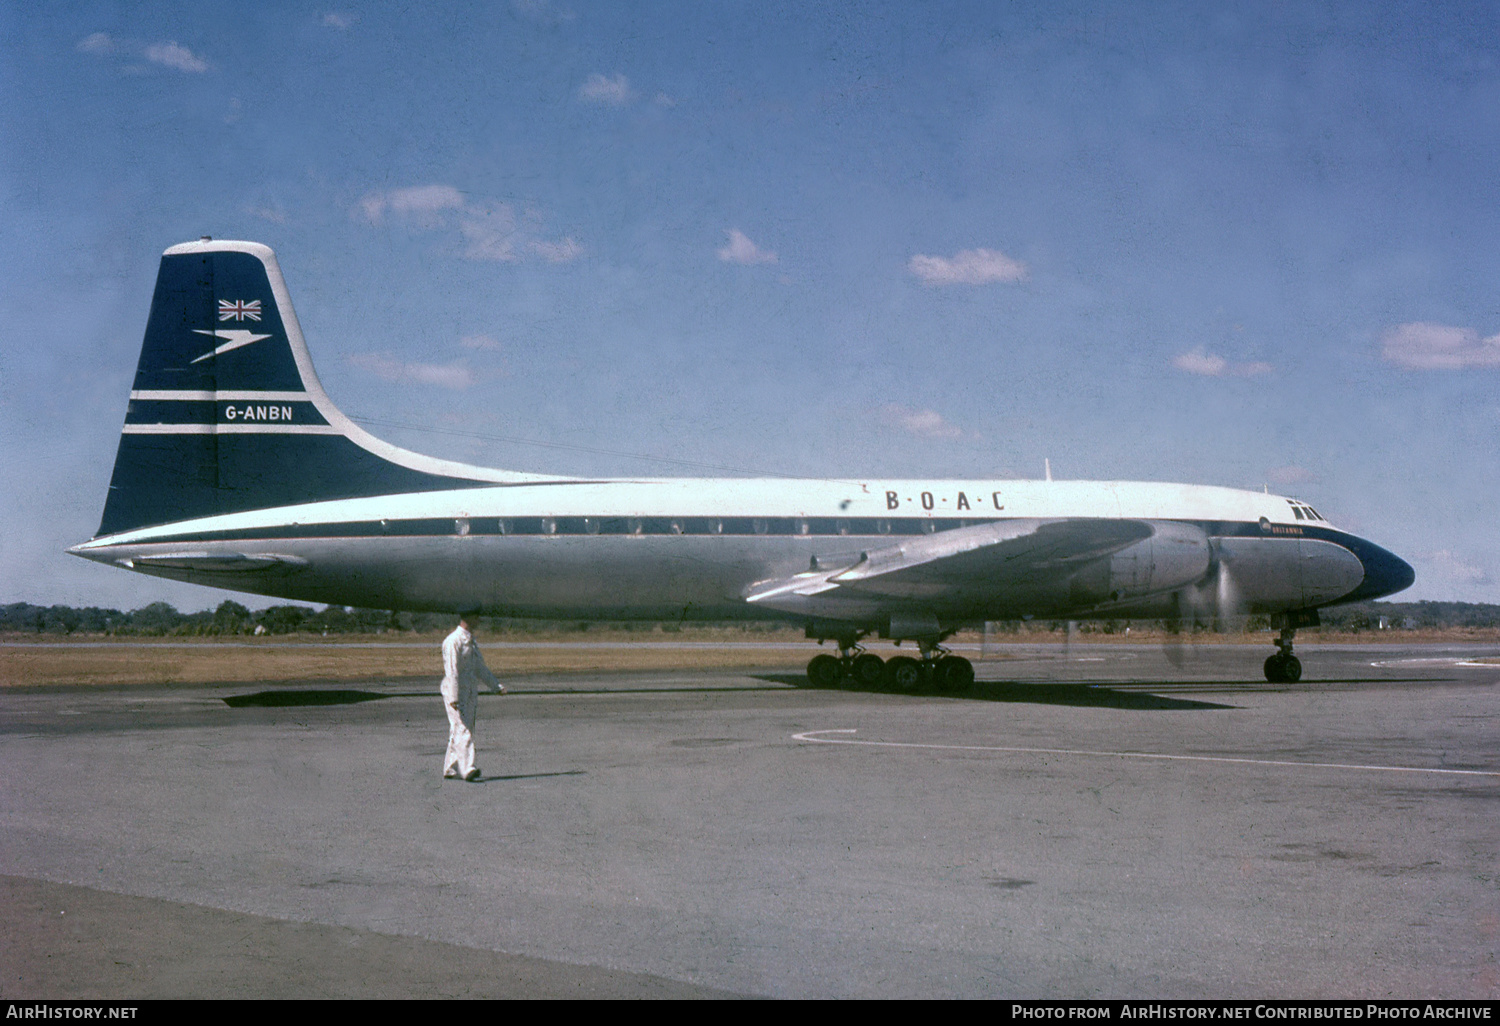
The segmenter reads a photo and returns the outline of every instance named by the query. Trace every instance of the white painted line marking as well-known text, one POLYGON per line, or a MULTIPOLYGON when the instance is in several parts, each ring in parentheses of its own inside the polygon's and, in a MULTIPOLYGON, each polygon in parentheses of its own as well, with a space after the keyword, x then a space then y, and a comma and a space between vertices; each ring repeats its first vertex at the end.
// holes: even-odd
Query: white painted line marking
POLYGON ((1491 771, 1290 761, 1136 752, 1121 752, 1015 747, 963 745, 874 741, 820 737, 826 734, 855 734, 854 728, 809 731, 794 735, 792 739, 812 743, 946 750, 1031 754, 1071 755, 1104 758, 1123 758, 1207 762, 1287 767, 1440 774, 1491 777, 1500 777, 1500 771, 1491 771))
POLYGON ((1380 668, 1454 667, 1481 668, 1496 668, 1499 664, 1482 662, 1469 657, 1450 656, 1446 657, 1430 657, 1387 660, 1370 662, 1370 666, 1380 668))

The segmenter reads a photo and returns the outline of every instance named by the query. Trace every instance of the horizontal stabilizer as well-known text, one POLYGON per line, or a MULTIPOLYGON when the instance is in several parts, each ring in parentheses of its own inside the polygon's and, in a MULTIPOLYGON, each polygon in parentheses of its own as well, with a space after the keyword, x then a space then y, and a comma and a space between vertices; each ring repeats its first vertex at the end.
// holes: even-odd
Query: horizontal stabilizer
POLYGON ((122 561, 129 569, 174 569, 210 572, 239 572, 264 570, 279 567, 291 567, 307 565, 307 560, 299 556, 280 554, 251 554, 215 552, 171 552, 138 556, 122 561))

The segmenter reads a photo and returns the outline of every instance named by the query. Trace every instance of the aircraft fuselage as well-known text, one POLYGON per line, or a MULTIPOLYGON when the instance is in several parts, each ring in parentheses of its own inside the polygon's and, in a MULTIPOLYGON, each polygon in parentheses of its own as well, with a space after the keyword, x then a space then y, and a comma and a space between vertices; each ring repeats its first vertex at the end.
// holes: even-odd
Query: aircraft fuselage
POLYGON ((1018 575, 976 573, 959 582, 946 567, 928 588, 918 579, 879 592, 879 607, 929 611, 944 623, 1032 617, 1170 617, 1181 611, 1177 592, 1197 582, 1215 559, 1230 574, 1237 609, 1255 614, 1314 607, 1398 584, 1401 563, 1382 549, 1319 520, 1298 519, 1292 502, 1279 496, 1214 487, 1134 482, 1050 481, 846 481, 649 479, 597 482, 570 480, 330 501, 211 517, 131 531, 80 545, 77 554, 165 577, 306 601, 418 610, 474 609, 509 616, 651 619, 881 618, 872 595, 805 597, 800 601, 747 601, 758 585, 818 569, 844 570, 875 554, 969 528, 1078 519, 1154 521, 1195 527, 1209 542, 1202 561, 1167 567, 1168 556, 1083 558, 1018 575))

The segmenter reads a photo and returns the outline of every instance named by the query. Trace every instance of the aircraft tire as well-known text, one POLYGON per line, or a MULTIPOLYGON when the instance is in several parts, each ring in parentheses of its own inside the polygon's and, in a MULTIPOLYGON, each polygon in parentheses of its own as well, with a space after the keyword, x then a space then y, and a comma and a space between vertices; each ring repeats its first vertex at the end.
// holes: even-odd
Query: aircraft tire
POLYGON ((1301 662, 1294 656, 1278 654, 1268 657, 1264 665, 1264 671, 1267 681, 1275 683, 1294 683, 1300 681, 1302 670, 1301 662))
POLYGON ((816 656, 808 663, 807 674, 809 682, 815 687, 826 688, 836 687, 840 682, 842 674, 842 667, 838 659, 825 653, 816 656))
POLYGON ((895 656, 885 663, 886 682, 895 690, 908 692, 917 690, 923 679, 923 669, 918 660, 904 656, 895 656))
POLYGON ((884 678, 886 671, 885 662, 877 655, 866 653, 855 658, 852 665, 852 678, 857 684, 867 687, 877 686, 884 678))
POLYGON ((939 660, 934 670, 934 679, 939 691, 957 691, 969 687, 974 682, 974 670, 971 662, 963 657, 946 656, 939 660))

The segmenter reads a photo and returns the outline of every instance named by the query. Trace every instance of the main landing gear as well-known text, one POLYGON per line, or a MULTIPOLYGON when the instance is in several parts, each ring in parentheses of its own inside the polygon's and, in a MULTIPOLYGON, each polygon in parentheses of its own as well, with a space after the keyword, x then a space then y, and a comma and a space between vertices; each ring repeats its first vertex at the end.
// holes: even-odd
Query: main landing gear
POLYGON ((837 639, 841 655, 820 654, 811 660, 807 669, 808 680, 816 687, 837 687, 843 685, 870 687, 885 685, 899 691, 915 691, 929 685, 940 691, 953 691, 968 687, 974 680, 974 668, 969 660, 953 655, 939 643, 946 638, 918 639, 921 659, 898 655, 887 661, 865 651, 858 643, 860 635, 847 635, 837 639))
POLYGON ((1282 626, 1277 643, 1278 652, 1266 659, 1264 666, 1264 671, 1267 681, 1275 683, 1294 683, 1300 680, 1302 669, 1300 662, 1293 653, 1293 645, 1296 629, 1290 626, 1282 626))

